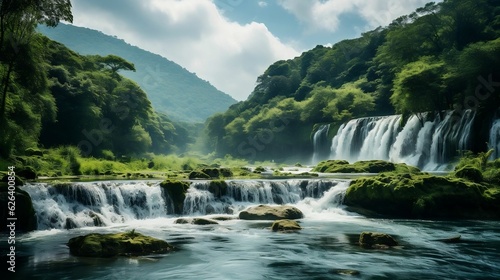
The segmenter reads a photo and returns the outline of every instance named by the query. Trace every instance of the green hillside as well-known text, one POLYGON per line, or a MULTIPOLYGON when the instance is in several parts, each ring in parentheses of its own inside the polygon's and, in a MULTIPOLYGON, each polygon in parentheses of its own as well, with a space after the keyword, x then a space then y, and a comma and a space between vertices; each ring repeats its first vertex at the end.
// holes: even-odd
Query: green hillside
POLYGON ((231 106, 227 112, 213 116, 206 124, 208 150, 215 150, 218 155, 230 154, 237 157, 260 160, 271 159, 281 162, 293 155, 308 158, 311 153, 311 131, 320 124, 328 123, 333 124, 332 133, 343 123, 354 118, 399 113, 405 116, 431 111, 436 112, 453 109, 463 110, 473 106, 479 113, 477 117, 487 121, 500 106, 500 96, 497 91, 500 78, 500 8, 497 0, 446 0, 440 4, 430 3, 409 15, 398 18, 389 25, 365 33, 359 38, 342 41, 330 47, 318 46, 294 59, 275 62, 257 80, 258 84, 248 99, 231 106))
POLYGON ((188 71, 177 64, 165 58, 128 44, 124 41, 91 29, 62 24, 59 24, 56 28, 38 27, 39 31, 53 40, 63 43, 71 49, 85 55, 104 55, 115 54, 135 64, 136 72, 127 71, 120 74, 137 82, 146 93, 156 111, 167 114, 172 120, 192 122, 204 122, 207 118, 215 113, 224 111, 232 104, 236 102, 232 97, 218 90, 208 82, 200 79, 194 74, 188 71))

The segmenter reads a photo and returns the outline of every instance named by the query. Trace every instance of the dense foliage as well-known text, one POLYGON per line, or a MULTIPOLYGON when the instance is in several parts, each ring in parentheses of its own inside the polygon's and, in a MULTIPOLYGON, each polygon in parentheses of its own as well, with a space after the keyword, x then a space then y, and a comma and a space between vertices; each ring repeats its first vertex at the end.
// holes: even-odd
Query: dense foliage
POLYGON ((497 0, 446 0, 438 4, 430 3, 407 16, 400 17, 387 27, 381 27, 363 34, 360 38, 342 41, 330 47, 318 46, 294 59, 274 63, 257 79, 257 85, 248 100, 235 104, 225 113, 212 116, 206 123, 208 150, 214 150, 220 155, 228 154, 251 159, 267 159, 284 160, 288 155, 308 156, 311 152, 311 131, 321 123, 333 123, 335 127, 350 119, 364 116, 400 113, 406 116, 428 111, 476 109, 480 118, 489 118, 500 106, 500 97, 497 90, 500 77, 500 8, 497 0))
POLYGON ((145 92, 134 82, 121 76, 119 72, 123 70, 135 70, 135 66, 126 60, 114 55, 102 56, 82 56, 36 32, 36 25, 42 23, 54 26, 61 20, 72 20, 69 1, 16 1, 0 1, 1 38, 0 51, 0 70, 2 95, 0 117, 0 156, 24 155, 31 148, 41 147, 48 148, 63 146, 77 146, 83 155, 115 157, 141 155, 147 152, 166 153, 182 149, 189 142, 187 129, 173 124, 166 116, 154 112, 145 92))

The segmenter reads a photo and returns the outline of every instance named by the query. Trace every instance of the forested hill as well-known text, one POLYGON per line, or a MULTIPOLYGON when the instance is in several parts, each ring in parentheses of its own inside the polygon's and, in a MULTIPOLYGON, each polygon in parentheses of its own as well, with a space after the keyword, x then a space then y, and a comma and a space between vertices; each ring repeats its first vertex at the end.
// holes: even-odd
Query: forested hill
POLYGON ((360 38, 342 41, 330 47, 318 46, 294 59, 273 63, 258 79, 258 83, 248 100, 234 105, 225 113, 215 115, 207 121, 206 128, 210 149, 215 149, 219 155, 227 154, 254 159, 269 159, 282 160, 291 155, 309 156, 311 152, 311 131, 320 123, 334 123, 331 132, 335 133, 340 124, 353 118, 400 113, 406 116, 423 112, 438 112, 443 110, 473 108, 479 112, 478 119, 491 117, 500 106, 500 6, 498 0, 446 0, 438 4, 430 3, 407 16, 400 17, 387 26, 363 34, 360 38))
POLYGON ((147 94, 154 108, 159 112, 167 114, 172 120, 194 122, 203 122, 210 116, 217 112, 222 112, 236 102, 232 97, 218 90, 208 82, 203 80, 170 60, 128 44, 124 41, 94 30, 60 23, 56 28, 40 26, 39 31, 54 40, 63 43, 71 49, 83 54, 90 55, 96 54, 104 56, 110 54, 117 55, 135 64, 136 71, 121 72, 121 74, 137 82, 147 94))

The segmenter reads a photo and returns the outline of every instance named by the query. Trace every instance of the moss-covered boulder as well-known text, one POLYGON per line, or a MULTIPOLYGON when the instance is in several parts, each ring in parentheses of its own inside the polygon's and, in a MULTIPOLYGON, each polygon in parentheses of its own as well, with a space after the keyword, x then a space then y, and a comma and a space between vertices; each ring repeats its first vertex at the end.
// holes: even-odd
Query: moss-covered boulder
POLYGON ((362 247, 369 248, 374 248, 387 247, 398 246, 398 242, 391 236, 387 234, 383 233, 375 232, 362 232, 359 239, 359 243, 362 247))
POLYGON ((212 180, 214 181, 210 181, 208 189, 216 198, 221 198, 221 197, 226 195, 227 193, 228 184, 223 180, 212 180))
POLYGON ((162 182, 161 181, 160 186, 163 190, 173 202, 174 210, 174 214, 183 214, 184 201, 186 196, 186 193, 190 185, 189 182, 174 180, 166 180, 162 182))
POLYGON ((239 219, 248 220, 272 220, 295 219, 300 219, 304 217, 303 213, 297 208, 292 206, 283 205, 279 206, 263 205, 256 206, 250 207, 243 211, 239 212, 239 219))
POLYGON ((380 173, 385 172, 408 173, 417 173, 421 171, 418 168, 406 165, 407 164, 397 164, 390 162, 379 160, 358 161, 352 164, 344 160, 329 160, 320 162, 312 171, 314 172, 329 173, 380 173))
POLYGON ((302 228, 296 221, 292 220, 278 220, 274 222, 271 227, 272 231, 279 232, 287 232, 301 230, 302 228))
POLYGON ((399 174, 381 175, 353 180, 345 195, 344 204, 349 206, 350 210, 357 211, 361 213, 375 213, 394 218, 500 218, 500 212, 499 199, 493 195, 485 195, 496 193, 485 186, 462 179, 434 176, 426 174, 399 174))
POLYGON ((464 166, 455 171, 455 176, 459 178, 463 178, 471 181, 480 183, 484 180, 482 172, 477 168, 472 166, 464 166))
POLYGON ((16 174, 21 177, 28 180, 33 180, 37 178, 37 173, 35 169, 33 167, 29 166, 27 166, 17 169, 16 170, 16 174))
MULTIPOLYGON (((12 194, 9 190, 8 183, 3 181, 3 178, 1 183, 0 181, 0 205, 2 205, 0 212, 0 220, 5 221, 10 217, 14 217, 18 219, 14 222, 16 226, 15 229, 18 233, 19 231, 23 232, 32 231, 37 229, 37 220, 36 215, 30 195, 25 191, 18 188, 22 182, 22 180, 16 180, 16 186, 14 191, 15 201, 15 205, 8 202, 12 202, 9 198, 12 194), (14 212, 15 216, 10 215, 10 210, 7 208, 10 206, 14 206, 15 208, 14 212)), ((7 232, 11 230, 6 227, 8 223, 7 221, 2 227, 2 232, 7 232)), ((5 177, 5 181, 7 181, 7 177, 5 177)))
POLYGON ((192 180, 199 179, 210 179, 210 176, 205 173, 201 171, 193 171, 189 173, 188 178, 192 180))
POLYGON ((136 232, 132 231, 131 232, 127 232, 111 234, 104 234, 94 233, 82 236, 71 238, 67 244, 70 250, 70 253, 76 256, 89 257, 103 257, 126 256, 138 256, 142 255, 166 253, 172 251, 173 247, 165 241, 144 235, 136 232))

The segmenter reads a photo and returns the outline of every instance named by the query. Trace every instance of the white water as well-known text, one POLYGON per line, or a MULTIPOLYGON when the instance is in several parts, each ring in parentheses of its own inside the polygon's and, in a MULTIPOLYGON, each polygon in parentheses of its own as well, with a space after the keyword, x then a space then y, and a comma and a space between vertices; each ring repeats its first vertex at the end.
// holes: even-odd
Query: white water
POLYGON ((312 163, 314 164, 322 160, 327 158, 324 147, 327 145, 325 145, 328 141, 328 135, 330 128, 330 124, 326 124, 328 125, 321 125, 315 133, 314 132, 313 139, 313 151, 312 163))
MULTIPOLYGON (((38 221, 38 229, 63 229, 68 227, 94 227, 96 215, 105 226, 128 223, 138 220, 175 217, 171 200, 162 190, 158 182, 90 182, 88 183, 74 183, 70 185, 56 186, 42 183, 28 184, 24 188, 32 198, 38 221)), ((251 205, 264 204, 285 204, 294 205, 309 214, 314 215, 325 212, 346 215, 341 206, 343 196, 350 181, 343 181, 322 179, 308 180, 292 179, 294 180, 236 180, 228 181, 227 194, 218 198, 208 191, 209 181, 194 181, 188 190, 184 202, 183 215, 229 214, 234 215, 251 205)))
MULTIPOLYGON (((475 116, 475 112, 468 110, 461 115, 451 111, 444 113, 444 117, 438 115, 432 118, 428 115, 423 115, 420 120, 417 116, 410 117, 405 126, 401 127, 401 116, 397 115, 382 117, 371 117, 352 120, 342 125, 332 141, 330 159, 345 159, 351 162, 376 159, 406 163, 430 171, 446 170, 451 168, 450 164, 461 151, 471 149, 471 132, 475 116)), ((500 130, 500 124, 495 123, 492 129, 500 130)), ((490 141, 499 145, 499 137, 490 141)))
POLYGON ((489 148, 494 150, 493 154, 491 155, 491 159, 493 159, 500 158, 500 119, 498 119, 493 122, 492 127, 490 131, 489 144, 489 148))

